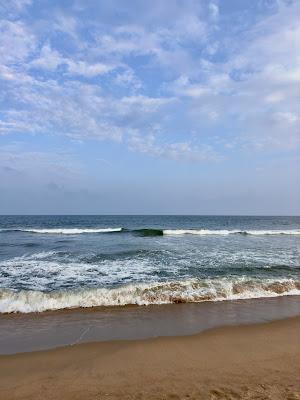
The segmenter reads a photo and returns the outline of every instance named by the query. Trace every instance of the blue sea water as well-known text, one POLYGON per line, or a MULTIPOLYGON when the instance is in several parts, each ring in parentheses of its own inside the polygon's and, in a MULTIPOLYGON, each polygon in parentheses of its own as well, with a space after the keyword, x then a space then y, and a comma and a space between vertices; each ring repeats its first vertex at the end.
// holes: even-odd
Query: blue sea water
POLYGON ((67 308, 137 304, 141 305, 186 302, 215 301, 261 297, 270 297, 300 294, 300 217, 206 216, 0 216, 0 312, 28 312, 67 308))

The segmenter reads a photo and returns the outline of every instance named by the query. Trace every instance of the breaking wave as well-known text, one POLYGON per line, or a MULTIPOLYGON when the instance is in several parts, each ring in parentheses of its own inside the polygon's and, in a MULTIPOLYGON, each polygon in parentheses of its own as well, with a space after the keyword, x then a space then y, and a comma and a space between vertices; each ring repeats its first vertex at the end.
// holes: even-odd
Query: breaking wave
POLYGON ((300 295, 300 281, 292 279, 268 279, 262 280, 240 277, 236 278, 198 279, 157 283, 150 283, 130 284, 111 289, 105 288, 76 290, 60 290, 49 292, 26 290, 17 291, 9 289, 0 289, 0 313, 6 313, 21 312, 19 313, 42 312, 48 310, 109 306, 142 305, 201 302, 206 301, 217 301, 272 297, 291 295, 300 295))
POLYGON ((68 235, 104 233, 131 233, 138 236, 152 236, 175 235, 217 235, 223 236, 236 234, 245 235, 300 235, 300 229, 280 230, 229 230, 191 229, 160 229, 148 228, 134 229, 132 230, 120 227, 115 228, 24 228, 0 229, 0 232, 24 232, 40 234, 55 234, 68 235))
POLYGON ((182 235, 186 234, 203 235, 228 235, 232 234, 253 235, 300 235, 300 230, 296 229, 290 230, 217 230, 199 229, 201 230, 193 229, 169 229, 167 230, 163 230, 163 235, 182 235))
POLYGON ((84 228, 86 229, 78 228, 49 228, 45 229, 25 228, 22 228, 18 229, 4 229, 1 231, 29 232, 27 233, 49 234, 63 234, 68 235, 66 234, 73 235, 87 233, 106 233, 121 232, 123 228, 84 228))

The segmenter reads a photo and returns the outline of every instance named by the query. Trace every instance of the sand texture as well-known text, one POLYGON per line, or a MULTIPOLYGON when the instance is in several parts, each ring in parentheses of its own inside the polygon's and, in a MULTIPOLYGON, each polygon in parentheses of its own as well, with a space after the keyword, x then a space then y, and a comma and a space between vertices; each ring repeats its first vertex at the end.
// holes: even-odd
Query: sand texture
POLYGON ((17 399, 60 399, 125 399, 245 399, 300 400, 300 317, 265 324, 218 328, 195 336, 168 337, 145 340, 104 342, 83 344, 46 351, 20 354, 0 357, 0 400, 17 399))

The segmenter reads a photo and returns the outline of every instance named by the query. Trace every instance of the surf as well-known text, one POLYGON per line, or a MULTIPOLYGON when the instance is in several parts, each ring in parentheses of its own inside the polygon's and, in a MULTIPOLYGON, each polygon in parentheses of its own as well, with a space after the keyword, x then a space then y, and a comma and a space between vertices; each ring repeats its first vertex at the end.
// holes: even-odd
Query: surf
POLYGON ((0 313, 20 313, 43 312, 49 310, 80 308, 120 306, 135 305, 143 306, 159 304, 194 303, 209 301, 220 301, 274 297, 290 295, 300 295, 300 280, 291 279, 252 279, 248 277, 238 277, 234 278, 192 279, 177 281, 142 283, 133 283, 112 288, 94 288, 78 290, 57 290, 49 292, 45 292, 34 290, 24 290, 0 289, 0 313))
POLYGON ((123 228, 119 227, 117 228, 29 228, 7 229, 2 229, 2 232, 23 232, 41 234, 50 234, 71 235, 99 233, 110 233, 121 232, 123 228))
POLYGON ((198 229, 167 229, 163 230, 163 235, 187 235, 185 234, 194 235, 214 235, 219 236, 217 235, 223 236, 236 234, 245 235, 300 235, 300 230, 296 229, 292 230, 237 230, 239 229, 233 230, 220 230, 198 229))

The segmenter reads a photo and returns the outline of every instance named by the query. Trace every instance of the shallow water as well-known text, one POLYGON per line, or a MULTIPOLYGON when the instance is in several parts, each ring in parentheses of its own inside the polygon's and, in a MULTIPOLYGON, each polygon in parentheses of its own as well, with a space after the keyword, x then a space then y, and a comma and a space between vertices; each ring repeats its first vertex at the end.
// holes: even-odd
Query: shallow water
POLYGON ((169 305, 153 305, 145 307, 132 306, 128 307, 115 307, 92 309, 78 309, 70 311, 54 311, 35 314, 5 314, 0 315, 1 332, 0 337, 0 354, 8 354, 46 349, 89 342, 116 340, 127 340, 151 338, 161 336, 171 336, 190 335, 202 332, 208 329, 222 326, 261 323, 300 315, 300 303, 298 295, 284 297, 217 302, 209 302, 169 305))

